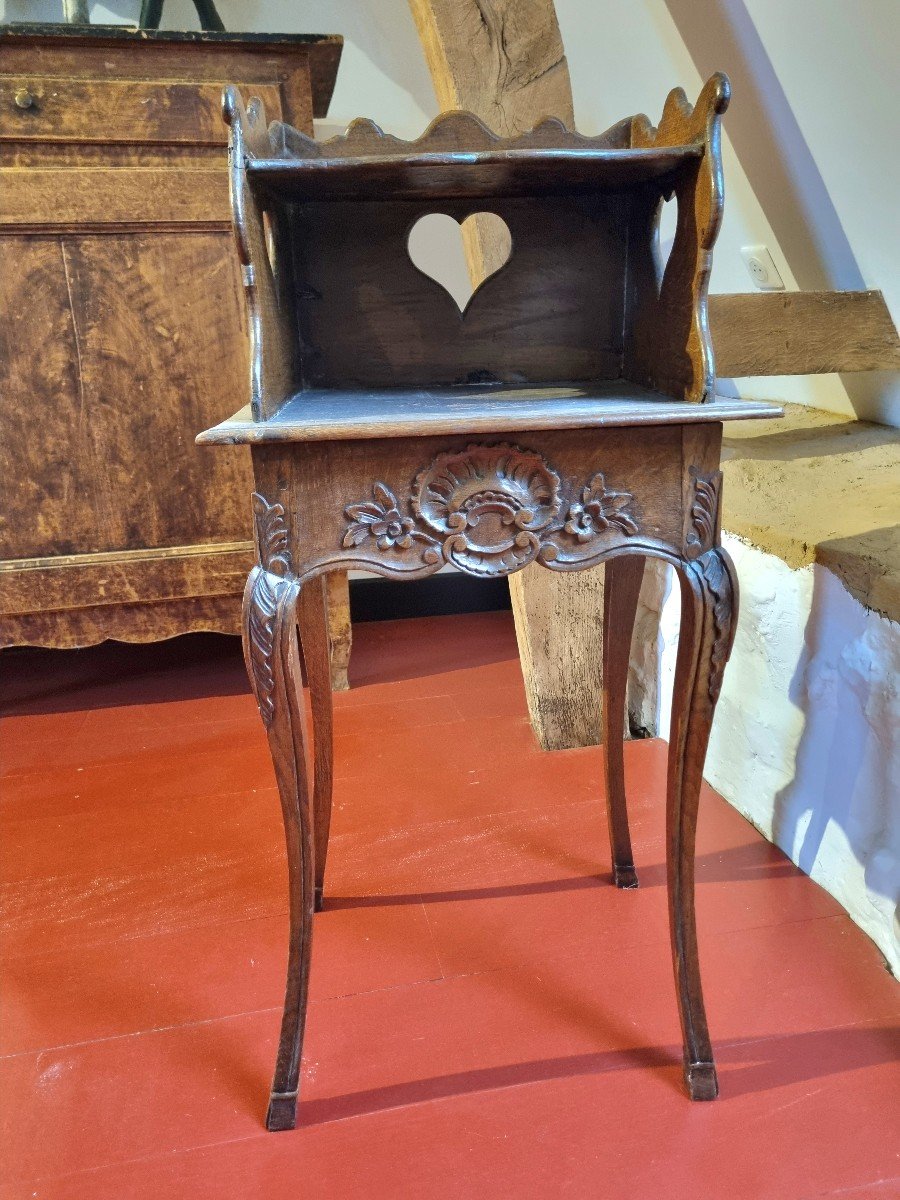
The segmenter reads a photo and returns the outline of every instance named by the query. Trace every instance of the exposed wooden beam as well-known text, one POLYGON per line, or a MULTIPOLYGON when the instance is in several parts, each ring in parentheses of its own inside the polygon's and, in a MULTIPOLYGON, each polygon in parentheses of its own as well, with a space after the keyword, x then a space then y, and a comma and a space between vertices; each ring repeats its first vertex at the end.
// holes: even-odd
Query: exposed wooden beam
POLYGON ((348 689, 348 671, 352 642, 348 575, 344 572, 331 572, 326 577, 328 624, 332 690, 339 691, 348 689))
POLYGON ((721 377, 765 376, 900 369, 900 338, 880 291, 828 292, 780 292, 709 295, 709 321, 715 350, 717 374, 721 377))
MULTIPOLYGON (((476 113, 495 133, 507 136, 530 130, 545 116, 555 116, 574 128, 574 111, 568 66, 552 0, 409 0, 441 110, 460 108, 476 113)), ((533 565, 508 579, 530 714, 534 730, 544 750, 594 744, 599 740, 603 593, 603 568, 566 577, 533 565)), ((470 273, 475 284, 506 261, 508 245, 486 221, 463 228, 470 273)))

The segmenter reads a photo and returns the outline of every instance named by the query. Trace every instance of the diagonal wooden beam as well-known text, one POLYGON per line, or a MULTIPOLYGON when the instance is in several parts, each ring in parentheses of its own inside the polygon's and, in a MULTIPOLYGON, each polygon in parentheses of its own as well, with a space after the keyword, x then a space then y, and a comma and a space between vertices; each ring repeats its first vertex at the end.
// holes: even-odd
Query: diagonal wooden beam
MULTIPOLYGON (((568 66, 552 0, 409 0, 441 109, 462 109, 475 113, 496 133, 507 136, 530 130, 545 116, 555 116, 574 128, 574 111, 568 66)), ((533 565, 510 577, 509 584, 532 727, 544 749, 559 749, 599 742, 603 591, 603 568, 567 577, 533 565)), ((475 284, 502 265, 508 255, 508 243, 486 222, 469 223, 463 230, 470 273, 475 284)))

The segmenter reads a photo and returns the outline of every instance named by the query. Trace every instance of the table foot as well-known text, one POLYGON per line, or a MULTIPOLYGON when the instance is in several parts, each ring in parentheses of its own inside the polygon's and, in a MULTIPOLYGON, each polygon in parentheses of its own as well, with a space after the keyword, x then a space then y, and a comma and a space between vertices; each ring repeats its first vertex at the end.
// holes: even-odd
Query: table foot
POLYGON ((639 882, 635 867, 632 865, 621 866, 614 863, 613 871, 615 887, 622 889, 635 889, 639 887, 639 882))
POLYGON ((718 1085, 716 1069, 714 1062, 698 1062, 692 1063, 686 1062, 684 1068, 684 1078, 691 1101, 710 1101, 716 1099, 718 1095, 718 1085))
POLYGON ((290 1093, 272 1093, 266 1117, 266 1129, 271 1132, 285 1131, 296 1128, 298 1092, 290 1093))

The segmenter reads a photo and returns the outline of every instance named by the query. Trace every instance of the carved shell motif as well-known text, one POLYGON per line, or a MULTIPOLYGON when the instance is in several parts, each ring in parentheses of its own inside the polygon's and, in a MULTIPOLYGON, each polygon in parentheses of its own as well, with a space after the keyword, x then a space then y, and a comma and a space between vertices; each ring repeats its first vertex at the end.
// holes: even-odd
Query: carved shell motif
POLYGON ((444 558, 470 574, 485 576, 511 573, 535 559, 540 547, 539 533, 557 517, 561 506, 559 477, 538 454, 507 444, 487 446, 471 445, 463 451, 441 454, 415 480, 412 499, 413 509, 420 520, 442 537, 444 558))
POLYGON ((384 482, 375 482, 370 499, 346 506, 342 548, 353 551, 360 547, 362 559, 369 560, 375 548, 390 564, 392 570, 421 571, 439 567, 442 560, 480 578, 508 575, 535 560, 565 568, 597 553, 599 546, 639 532, 632 494, 608 489, 602 472, 597 472, 566 506, 559 476, 538 453, 505 443, 487 445, 470 444, 465 450, 442 453, 417 475, 410 493, 402 488, 400 501, 384 482))

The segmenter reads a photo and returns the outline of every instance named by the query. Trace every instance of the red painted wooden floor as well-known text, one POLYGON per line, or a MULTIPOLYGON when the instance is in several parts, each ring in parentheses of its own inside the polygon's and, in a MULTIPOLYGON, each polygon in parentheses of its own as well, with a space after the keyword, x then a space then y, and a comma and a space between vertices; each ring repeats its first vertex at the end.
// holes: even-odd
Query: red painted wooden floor
POLYGON ((235 640, 201 636, 154 647, 107 647, 75 653, 21 652, 5 658, 2 1063, 4 1198, 337 1198, 598 1197, 608 1200, 878 1198, 898 1196, 896 1035, 900 993, 873 948, 836 905, 709 789, 702 800, 698 865, 702 963, 723 1094, 717 1103, 691 1105, 681 1092, 679 1035, 669 957, 663 863, 664 743, 629 743, 627 758, 640 891, 619 893, 609 883, 599 750, 540 754, 529 731, 509 616, 494 614, 361 626, 356 633, 353 692, 337 697, 337 779, 327 910, 317 918, 300 1129, 271 1136, 262 1127, 282 1000, 286 905, 279 808, 265 744, 235 640))

